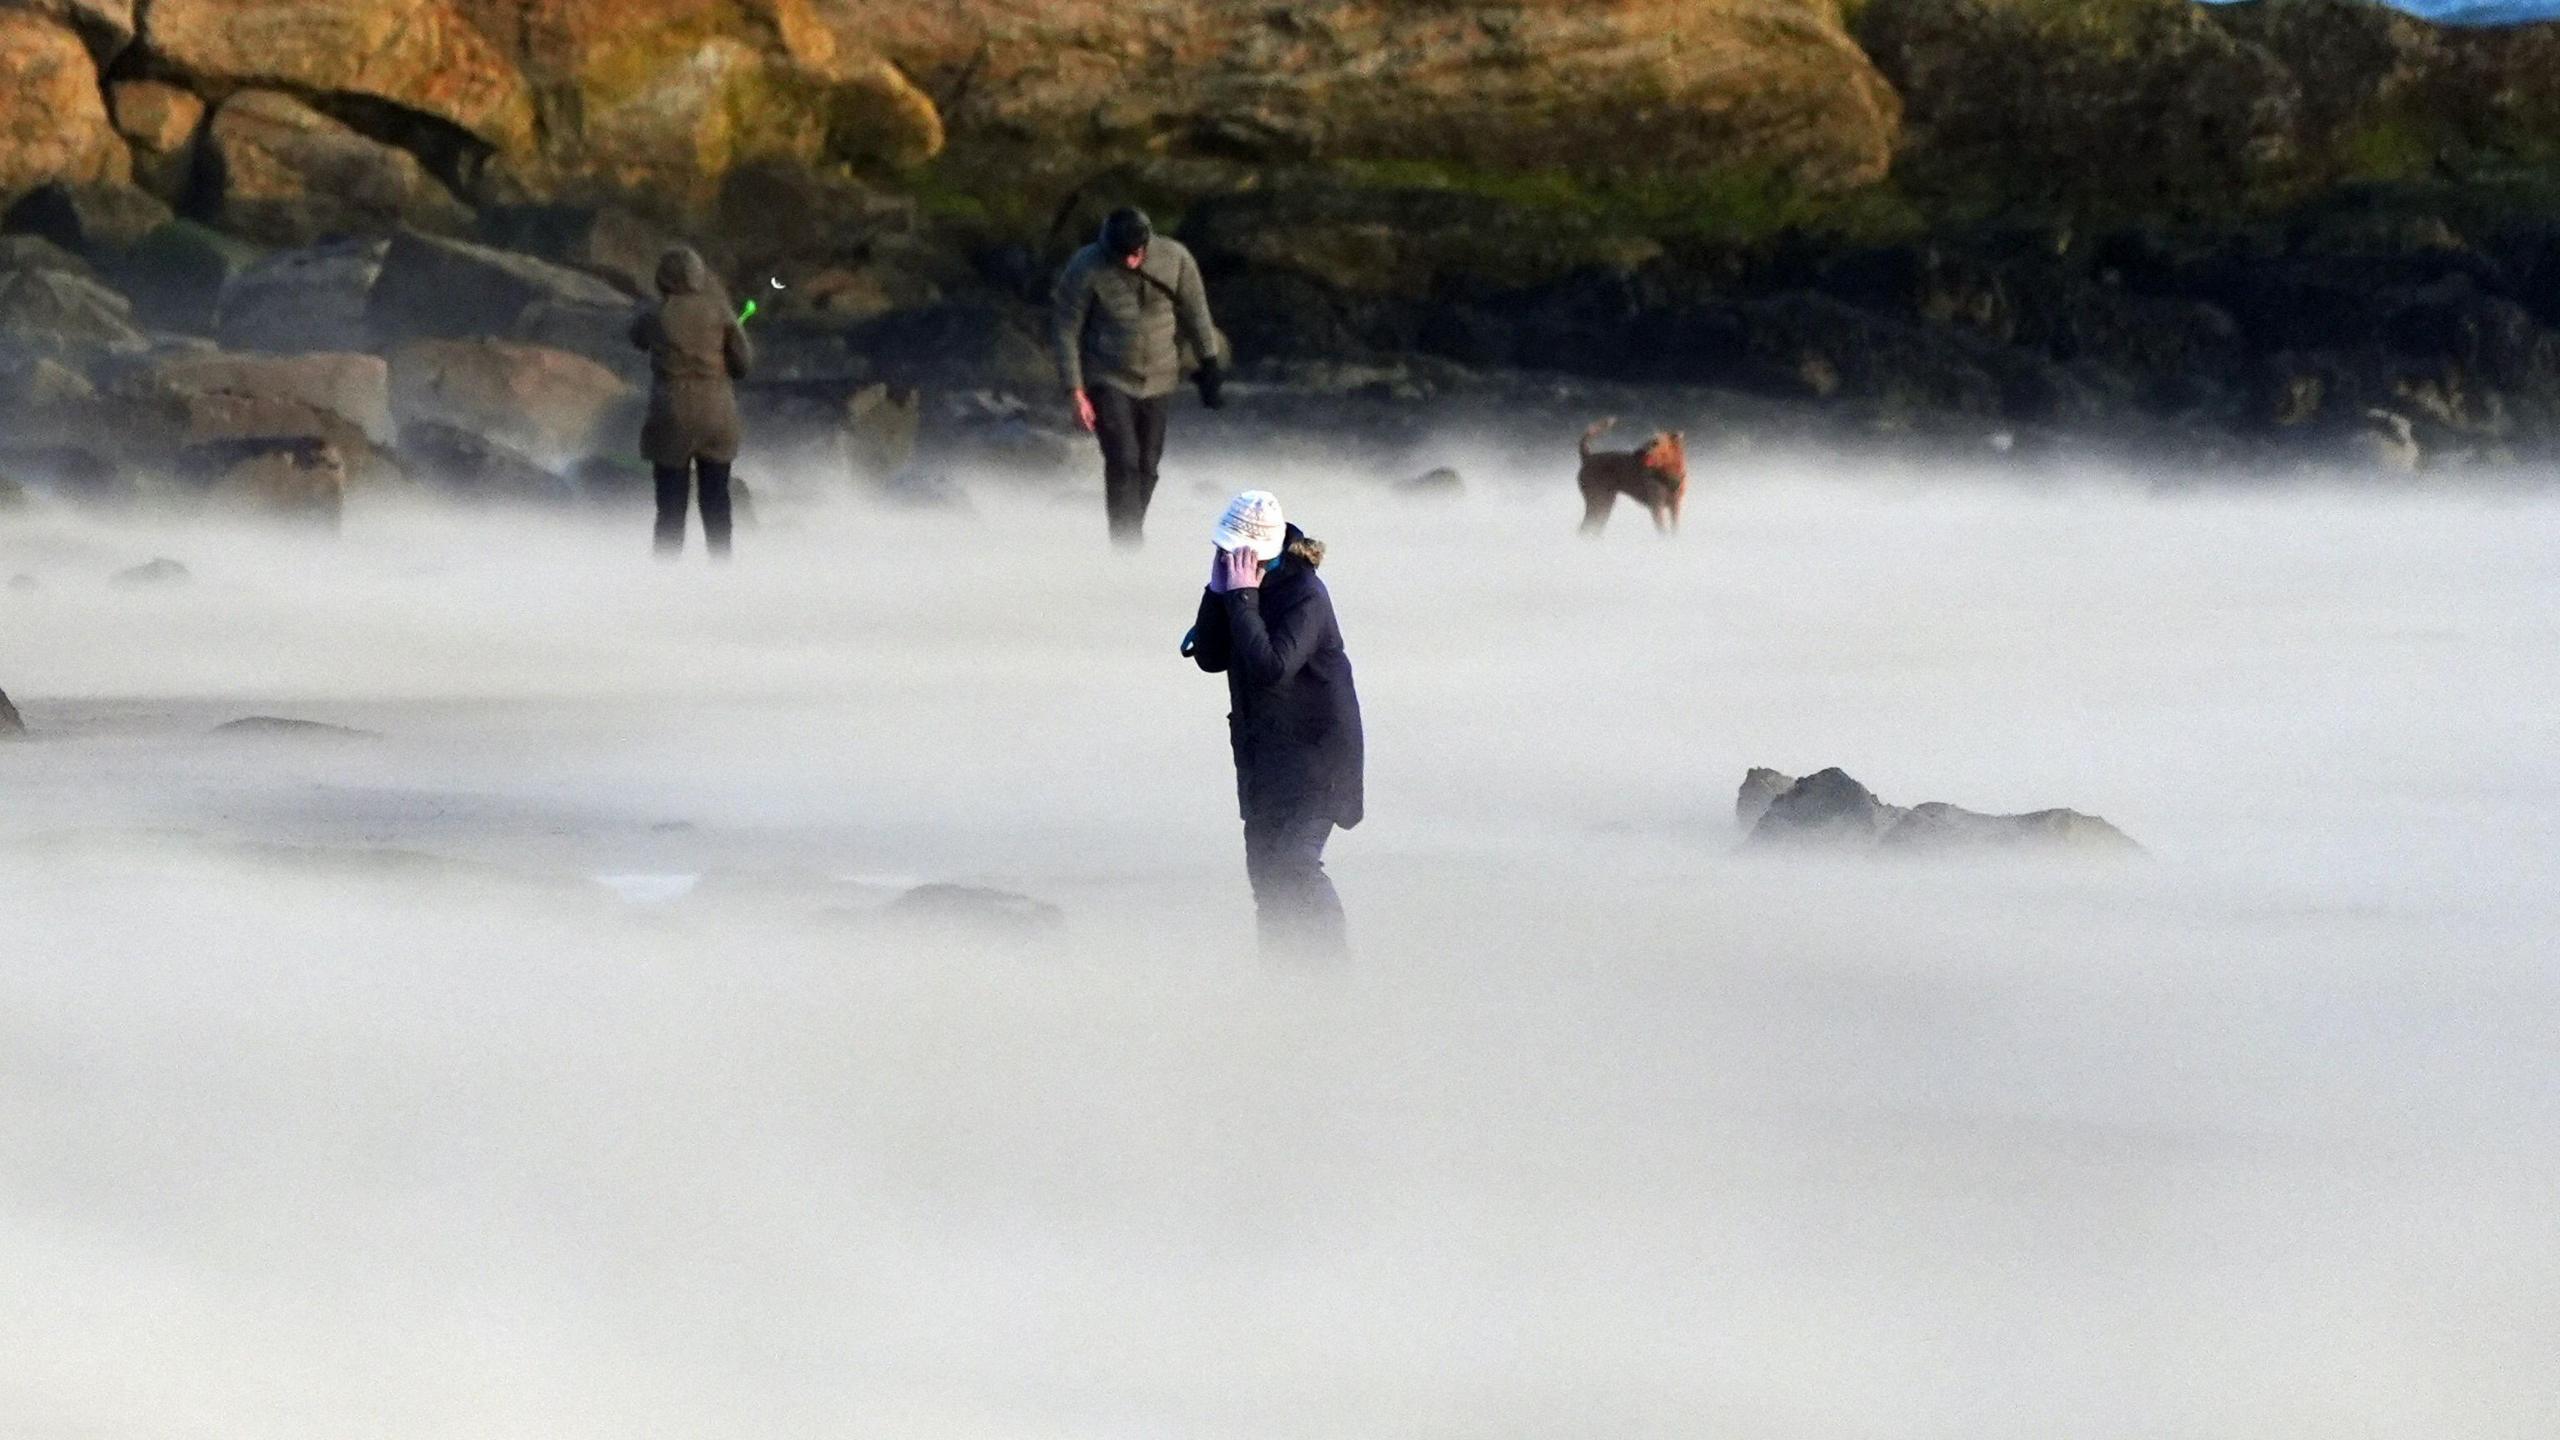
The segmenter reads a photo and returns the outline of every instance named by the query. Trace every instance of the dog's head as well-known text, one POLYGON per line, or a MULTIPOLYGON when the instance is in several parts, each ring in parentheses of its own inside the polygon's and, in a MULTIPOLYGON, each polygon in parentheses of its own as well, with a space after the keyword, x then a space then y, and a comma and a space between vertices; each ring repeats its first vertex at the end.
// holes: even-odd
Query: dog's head
POLYGON ((1684 431, 1660 432, 1648 442, 1641 453, 1641 464, 1674 483, 1686 480, 1685 441, 1684 431))

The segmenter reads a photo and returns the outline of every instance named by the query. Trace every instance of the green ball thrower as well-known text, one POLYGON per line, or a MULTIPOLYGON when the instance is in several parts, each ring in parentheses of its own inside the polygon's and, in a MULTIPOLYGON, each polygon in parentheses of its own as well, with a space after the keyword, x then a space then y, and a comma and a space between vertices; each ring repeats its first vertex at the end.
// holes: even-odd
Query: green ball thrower
MULTIPOLYGON (((761 311, 760 297, 748 299, 743 306, 738 317, 739 323, 744 324, 761 311)), ((779 293, 785 291, 787 287, 776 277, 769 277, 768 283, 772 291, 779 293)))

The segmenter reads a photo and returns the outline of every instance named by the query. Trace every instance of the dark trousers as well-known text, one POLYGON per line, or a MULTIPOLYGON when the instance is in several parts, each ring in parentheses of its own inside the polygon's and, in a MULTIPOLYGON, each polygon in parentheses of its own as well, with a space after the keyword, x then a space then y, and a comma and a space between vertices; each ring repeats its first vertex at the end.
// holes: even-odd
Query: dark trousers
POLYGON ((1095 432, 1105 460, 1106 505, 1111 537, 1116 544, 1134 546, 1141 542, 1145 516, 1158 481, 1158 468, 1164 447, 1170 403, 1169 396, 1140 400, 1110 386, 1091 386, 1086 394, 1095 411, 1095 432))
POLYGON ((1284 810, 1248 817, 1244 827, 1247 870, 1256 902, 1261 947, 1267 959, 1334 959, 1348 956, 1347 925, 1342 903, 1324 868, 1323 851, 1335 826, 1329 814, 1284 810))
POLYGON ((732 533, 731 462, 697 459, 691 467, 654 467, 656 498, 655 550, 662 558, 680 555, 684 544, 690 493, 694 488, 695 471, 699 476, 699 499, 708 552, 716 558, 730 554, 732 533))

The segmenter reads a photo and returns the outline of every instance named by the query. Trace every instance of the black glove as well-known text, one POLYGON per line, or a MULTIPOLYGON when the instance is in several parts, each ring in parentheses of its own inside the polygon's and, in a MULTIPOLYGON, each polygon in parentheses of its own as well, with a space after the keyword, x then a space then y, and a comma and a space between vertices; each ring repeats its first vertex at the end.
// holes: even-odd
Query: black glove
POLYGON ((1223 370, 1218 362, 1211 360, 1203 362, 1195 374, 1195 380, 1202 403, 1205 408, 1215 410, 1223 407, 1223 370))

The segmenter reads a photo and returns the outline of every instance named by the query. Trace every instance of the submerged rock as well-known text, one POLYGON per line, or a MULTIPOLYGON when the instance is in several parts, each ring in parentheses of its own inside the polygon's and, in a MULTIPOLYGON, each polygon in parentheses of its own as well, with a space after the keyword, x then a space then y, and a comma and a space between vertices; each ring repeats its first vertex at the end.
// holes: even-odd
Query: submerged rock
POLYGON ((1414 498, 1453 498, 1463 495, 1465 486, 1462 474, 1452 467, 1442 466, 1398 482, 1393 487, 1398 494, 1414 498))
POLYGON ((2097 855, 2142 853, 2141 847, 2108 821, 2073 810, 2057 809, 2010 815, 1984 814, 1937 801, 1912 808, 1890 805, 1836 766, 1799 780, 1762 767, 1749 771, 1737 797, 1737 815, 1748 834, 1746 845, 1755 849, 1819 849, 1845 852, 1946 853, 2000 849, 2042 850, 2097 855))
POLYGON ((160 557, 117 573, 111 579, 111 583, 124 588, 154 588, 186 583, 191 577, 188 568, 181 562, 165 557, 160 557))
POLYGON ((328 740, 374 740, 382 738, 377 732, 296 718, 269 716, 250 716, 216 725, 210 733, 216 736, 244 738, 317 739, 328 740))
MULTIPOLYGON (((1750 832, 1749 843, 1755 846, 1811 846, 1848 849, 1872 849, 1906 812, 1883 803, 1873 792, 1842 770, 1833 767, 1795 781, 1773 795, 1750 832)), ((1746 792, 1754 787, 1746 780, 1746 792)))
POLYGON ((1000 889, 937 882, 910 889, 883 909, 884 918, 897 924, 957 932, 976 938, 1018 941, 1040 938, 1064 930, 1064 910, 1051 903, 1000 889))

